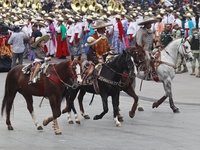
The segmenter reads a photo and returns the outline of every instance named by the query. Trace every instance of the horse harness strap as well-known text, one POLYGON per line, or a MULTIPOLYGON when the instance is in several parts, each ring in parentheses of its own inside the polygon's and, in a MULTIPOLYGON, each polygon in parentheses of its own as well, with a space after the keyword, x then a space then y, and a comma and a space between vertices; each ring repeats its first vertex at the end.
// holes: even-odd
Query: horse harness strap
POLYGON ((101 76, 98 77, 99 80, 107 83, 113 85, 118 85, 120 83, 118 82, 109 80, 101 76))

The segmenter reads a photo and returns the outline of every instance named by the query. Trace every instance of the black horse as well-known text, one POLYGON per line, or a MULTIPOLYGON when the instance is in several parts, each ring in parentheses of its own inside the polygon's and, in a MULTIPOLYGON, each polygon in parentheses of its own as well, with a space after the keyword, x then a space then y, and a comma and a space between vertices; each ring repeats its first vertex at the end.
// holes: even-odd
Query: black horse
MULTIPOLYGON (((132 106, 130 112, 129 110, 129 115, 132 119, 134 117, 135 113, 138 103, 138 97, 134 90, 135 86, 135 77, 129 78, 125 78, 121 77, 121 81, 120 90, 122 90, 125 92, 134 99, 134 102, 132 106)), ((139 67, 143 66, 146 60, 145 57, 145 52, 142 47, 141 47, 137 45, 135 46, 130 47, 127 49, 133 58, 134 64, 138 70, 139 67)), ((86 119, 90 119, 89 115, 85 112, 83 105, 83 101, 84 95, 85 95, 87 91, 83 88, 81 88, 77 98, 78 98, 79 108, 80 106, 81 115, 86 119)), ((66 113, 68 110, 68 105, 66 102, 66 106, 62 111, 62 113, 66 113)), ((119 115, 118 116, 119 121, 123 121, 122 117, 123 116, 119 115)), ((78 124, 79 122, 79 120, 77 118, 76 112, 77 111, 73 110, 75 114, 77 120, 76 121, 78 124)), ((138 109, 140 111, 144 111, 139 106, 138 109)), ((69 93, 67 93, 67 98, 69 97, 69 93)), ((72 121, 71 119, 69 123, 72 123, 72 121)), ((94 98, 94 94, 93 96, 92 100, 94 98)))
POLYGON ((103 107, 103 111, 101 114, 94 116, 93 120, 97 120, 102 118, 108 111, 108 97, 110 96, 112 97, 112 101, 114 116, 114 120, 116 124, 116 126, 121 126, 121 124, 118 119, 119 111, 118 107, 119 105, 119 96, 120 90, 121 78, 133 78, 134 76, 134 65, 132 59, 132 57, 129 52, 125 50, 123 53, 117 56, 111 61, 102 64, 102 66, 101 70, 96 76, 96 86, 90 85, 80 85, 79 88, 75 89, 71 88, 68 89, 69 96, 67 100, 68 106, 67 113, 68 111, 68 122, 71 123, 72 121, 70 113, 72 109, 73 110, 75 114, 76 120, 78 123, 77 114, 74 105, 74 99, 75 99, 77 95, 79 90, 83 90, 90 93, 98 94, 101 96, 103 107), (128 73, 124 73, 125 70, 128 73))

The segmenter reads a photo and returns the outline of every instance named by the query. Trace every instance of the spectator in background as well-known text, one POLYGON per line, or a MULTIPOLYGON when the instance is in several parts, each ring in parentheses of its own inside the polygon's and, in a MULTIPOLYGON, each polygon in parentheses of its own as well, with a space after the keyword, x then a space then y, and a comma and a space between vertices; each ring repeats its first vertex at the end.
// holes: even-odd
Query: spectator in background
POLYGON ((12 45, 12 63, 11 68, 15 67, 17 64, 18 61, 18 64, 22 65, 23 63, 23 55, 25 47, 24 44, 24 38, 25 36, 23 32, 21 32, 21 30, 19 26, 15 26, 14 31, 14 32, 10 37, 8 41, 8 44, 12 45))

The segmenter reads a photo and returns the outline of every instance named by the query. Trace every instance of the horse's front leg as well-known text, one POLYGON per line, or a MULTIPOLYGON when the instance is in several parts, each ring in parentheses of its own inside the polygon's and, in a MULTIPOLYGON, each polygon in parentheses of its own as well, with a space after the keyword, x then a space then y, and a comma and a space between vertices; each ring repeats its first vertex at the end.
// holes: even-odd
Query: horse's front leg
POLYGON ((33 99, 32 95, 24 94, 22 94, 24 97, 27 103, 27 109, 29 110, 29 114, 30 113, 35 125, 37 128, 37 130, 43 130, 42 126, 40 125, 36 118, 36 116, 34 112, 33 103, 33 99))
MULTIPOLYGON (((95 115, 93 119, 94 120, 102 119, 102 118, 108 111, 108 99, 106 98, 108 98, 107 94, 103 93, 105 94, 101 94, 103 108, 103 112, 99 115, 95 115)), ((118 109, 118 108, 117 107, 117 109, 118 109)))
POLYGON ((81 115, 86 119, 90 119, 90 117, 85 111, 83 105, 83 98, 86 93, 86 91, 84 90, 80 90, 78 97, 79 107, 80 107, 81 115))
POLYGON ((48 118, 43 121, 43 125, 46 126, 49 122, 53 121, 53 128, 56 135, 58 135, 62 134, 59 127, 58 123, 56 119, 61 115, 61 110, 60 110, 62 98, 58 95, 54 95, 50 97, 49 96, 49 100, 53 115, 54 116, 52 116, 48 118))
POLYGON ((113 110, 114 115, 113 113, 115 123, 117 127, 118 127, 122 126, 119 120, 118 119, 119 111, 118 107, 119 109, 119 94, 120 92, 116 93, 114 93, 116 94, 112 96, 112 100, 113 110))
POLYGON ((76 110, 74 105, 74 101, 78 92, 78 90, 71 90, 70 93, 70 95, 67 101, 68 105, 68 110, 67 119, 69 124, 73 124, 74 123, 71 116, 71 110, 73 110, 75 117, 75 122, 78 124, 80 124, 80 121, 76 110))
POLYGON ((138 97, 135 92, 135 91, 132 86, 129 86, 125 89, 124 90, 125 92, 134 99, 134 102, 130 111, 129 110, 129 115, 132 119, 135 115, 135 112, 137 108, 138 104, 138 97))

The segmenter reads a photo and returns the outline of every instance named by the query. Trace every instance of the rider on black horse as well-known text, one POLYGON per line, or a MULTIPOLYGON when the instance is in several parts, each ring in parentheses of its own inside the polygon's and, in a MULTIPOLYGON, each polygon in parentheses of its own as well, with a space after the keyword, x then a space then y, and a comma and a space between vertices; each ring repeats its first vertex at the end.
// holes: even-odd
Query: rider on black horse
POLYGON ((92 62, 89 66, 85 73, 82 84, 86 84, 87 78, 93 71, 96 64, 104 62, 103 61, 103 54, 104 54, 109 51, 113 49, 113 47, 109 46, 108 39, 104 34, 107 26, 111 26, 113 24, 106 24, 104 21, 98 20, 95 26, 91 26, 92 29, 97 29, 95 33, 89 37, 88 38, 87 42, 88 42, 89 49, 87 55, 87 60, 92 62))

